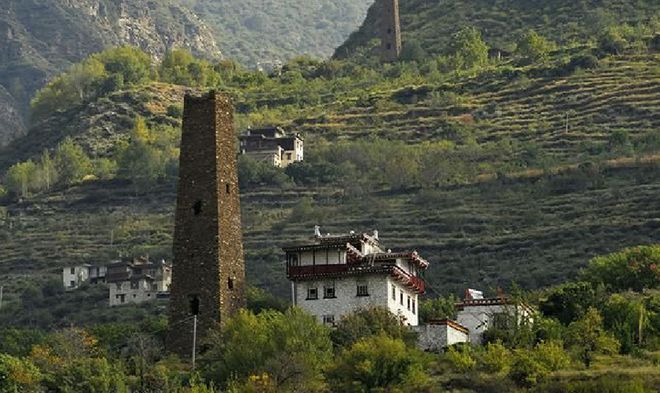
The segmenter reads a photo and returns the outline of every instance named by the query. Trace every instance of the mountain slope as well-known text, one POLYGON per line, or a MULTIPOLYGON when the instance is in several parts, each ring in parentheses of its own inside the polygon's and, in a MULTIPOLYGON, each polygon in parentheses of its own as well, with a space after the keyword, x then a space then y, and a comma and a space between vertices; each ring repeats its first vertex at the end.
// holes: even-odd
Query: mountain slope
MULTIPOLYGON (((19 111, 23 119, 27 118, 29 100, 53 75, 63 71, 70 65, 93 53, 110 46, 125 45, 136 45, 154 56, 161 56, 169 47, 186 47, 196 54, 210 58, 218 58, 220 54, 216 43, 208 28, 194 13, 170 0, 122 0, 118 1, 60 0, 45 2, 34 0, 5 0, 0 11, 0 83, 12 97, 14 102, 3 98, 0 113, 19 111)), ((23 132, 19 121, 0 122, 0 145, 23 132)))
POLYGON ((374 0, 253 0, 231 1, 199 0, 182 0, 188 5, 216 31, 216 37, 222 44, 226 56, 239 61, 248 66, 254 66, 257 62, 284 61, 295 56, 306 54, 316 57, 328 57, 363 21, 368 7, 374 0))
MULTIPOLYGON (((241 190, 249 281, 286 297, 286 282, 279 244, 306 239, 318 223, 328 232, 380 229, 384 245, 396 249, 416 249, 433 263, 428 275, 432 294, 460 291, 465 286, 488 288, 507 285, 513 279, 528 289, 558 283, 575 274, 590 257, 633 245, 653 242, 660 234, 658 137, 660 75, 653 71, 660 54, 601 58, 597 68, 559 76, 536 75, 534 66, 520 71, 522 75, 491 72, 444 81, 395 79, 303 82, 297 88, 271 81, 263 86, 235 90, 239 125, 255 113, 285 109, 289 127, 306 135, 306 159, 313 164, 324 147, 355 143, 350 165, 367 165, 370 153, 361 151, 367 143, 404 141, 418 150, 429 144, 474 137, 475 150, 470 157, 458 157, 439 173, 466 166, 478 175, 454 182, 419 181, 406 189, 391 189, 375 183, 360 184, 364 179, 326 181, 320 185, 250 186, 241 190), (515 161, 536 154, 533 166, 499 173, 497 151, 505 151, 505 160, 515 161), (289 107, 293 97, 307 102, 306 94, 317 95, 316 104, 303 104, 305 117, 289 107), (355 183, 364 190, 353 198, 347 189, 355 183), (624 141, 614 145, 613 134, 623 134, 624 141), (570 113, 568 132, 565 127, 565 113, 570 113), (327 91, 314 89, 326 82, 327 91)), ((149 255, 170 258, 175 188, 170 180, 139 194, 128 181, 93 182, 43 193, 20 203, 7 202, 5 225, 0 227, 0 278, 28 274, 32 277, 52 277, 65 263, 106 261, 118 255, 149 255)), ((152 83, 131 90, 117 92, 67 112, 57 113, 1 152, 0 171, 17 160, 35 156, 69 136, 93 156, 112 156, 116 144, 127 139, 135 116, 143 116, 149 124, 178 125, 178 118, 167 115, 169 106, 180 104, 186 87, 152 83)))
MULTIPOLYGON (((606 26, 625 23, 636 24, 642 22, 657 21, 660 15, 660 3, 654 0, 629 1, 625 0, 550 0, 546 1, 524 0, 495 1, 489 0, 440 0, 436 1, 416 0, 407 0, 400 3, 402 31, 404 41, 417 40, 429 53, 436 54, 443 52, 455 32, 467 25, 476 27, 490 46, 511 50, 522 33, 532 29, 556 42, 567 43, 573 40, 582 41, 603 31, 606 26)), ((361 49, 370 48, 370 41, 378 38, 382 2, 379 0, 369 9, 368 14, 360 29, 352 34, 347 41, 336 50, 335 57, 341 58, 350 57, 361 49)))

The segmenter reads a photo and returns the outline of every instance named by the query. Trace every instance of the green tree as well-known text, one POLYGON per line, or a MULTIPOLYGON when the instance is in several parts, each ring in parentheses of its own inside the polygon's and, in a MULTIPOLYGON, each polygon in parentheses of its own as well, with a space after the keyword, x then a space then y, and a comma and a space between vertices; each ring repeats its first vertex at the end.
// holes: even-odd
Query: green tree
POLYGON ((473 27, 464 27, 452 36, 450 44, 450 50, 456 64, 457 68, 468 69, 485 65, 488 59, 488 47, 483 40, 480 31, 473 27))
POLYGON ((427 56, 426 52, 421 45, 419 41, 415 40, 407 40, 403 45, 401 53, 400 59, 404 61, 415 61, 420 62, 424 60, 427 56))
POLYGON ((613 294, 606 302, 602 312, 605 326, 616 338, 621 344, 621 351, 624 353, 630 353, 634 348, 643 346, 647 335, 652 336, 652 328, 650 324, 653 317, 653 311, 647 309, 645 300, 640 296, 634 296, 634 294, 613 294))
MULTIPOLYGON (((405 387, 406 381, 411 380, 410 376, 416 374, 420 380, 429 379, 423 371, 427 365, 426 357, 416 348, 407 346, 402 340, 392 338, 384 334, 368 337, 355 343, 351 347, 344 349, 329 368, 327 372, 327 378, 332 392, 360 392, 383 391, 397 391, 405 387)), ((419 385, 417 391, 423 391, 419 385)))
POLYGON ((78 64, 73 65, 67 72, 55 78, 36 94, 31 104, 31 116, 34 121, 41 120, 49 116, 54 112, 64 110, 80 104, 89 99, 96 96, 98 87, 103 79, 107 77, 104 65, 97 59, 92 57, 78 64))
POLYGON ((41 392, 40 383, 42 376, 37 367, 33 365, 30 361, 4 354, 0 354, 0 393, 37 393, 41 392))
POLYGON ((456 315, 456 305, 459 301, 458 297, 452 294, 447 296, 422 301, 419 308, 419 315, 421 320, 427 322, 436 319, 455 319, 456 315))
POLYGON ((93 172, 95 176, 99 179, 104 180, 108 180, 114 178, 116 174, 118 169, 118 165, 116 161, 110 158, 99 158, 93 161, 93 172))
POLYGON ((638 292, 648 289, 658 288, 660 284, 660 245, 631 247, 605 256, 596 257, 592 259, 582 273, 583 278, 596 284, 602 284, 610 290, 615 291, 621 291, 632 290, 638 292))
POLYGON ((590 367, 596 353, 616 353, 620 347, 618 341, 604 330, 602 315, 594 308, 589 308, 581 319, 571 323, 568 327, 567 338, 566 342, 573 350, 586 367, 590 367))
POLYGON ((570 364, 570 358, 565 350, 561 341, 557 340, 552 340, 554 341, 542 342, 536 345, 533 350, 532 353, 536 360, 544 366, 548 371, 555 371, 567 368, 570 364))
POLYGON ((479 356, 479 367, 484 370, 491 373, 507 373, 510 369, 512 353, 500 342, 496 342, 494 343, 489 343, 485 346, 485 350, 479 356))
POLYGON ((160 66, 159 72, 161 80, 165 82, 188 86, 215 86, 219 81, 219 75, 210 63, 194 58, 192 54, 186 50, 180 49, 175 49, 166 53, 160 66))
POLYGON ((445 354, 446 358, 457 372, 468 373, 474 369, 477 363, 471 345, 455 345, 449 347, 445 354))
POLYGON ((6 184, 9 191, 20 197, 26 198, 30 196, 30 192, 35 189, 34 185, 38 180, 38 167, 33 161, 29 160, 25 162, 16 164, 10 167, 6 175, 6 184))
POLYGON ((135 85, 143 83, 150 79, 151 71, 151 60, 150 56, 138 48, 129 46, 124 46, 108 49, 92 57, 102 63, 105 69, 108 74, 116 74, 121 75, 123 82, 130 85, 135 85))
POLYGON ((590 307, 598 307, 602 302, 605 296, 603 286, 595 285, 585 280, 561 285, 550 290, 546 299, 541 300, 539 309, 545 316, 555 318, 566 325, 582 317, 590 307))
POLYGON ((535 385, 543 380, 548 375, 549 371, 537 358, 529 349, 515 349, 514 355, 509 374, 509 376, 518 386, 529 387, 535 385))
POLYGON ((332 340, 336 347, 342 348, 351 346, 356 342, 368 337, 384 334, 392 338, 402 340, 412 347, 416 341, 416 335, 395 316, 385 308, 381 307, 374 307, 355 311, 341 318, 336 327, 331 334, 332 340))
POLYGON ((606 53, 618 55, 623 53, 628 45, 628 43, 618 29, 614 27, 610 27, 604 32, 600 35, 599 40, 599 48, 606 53))
POLYGON ((119 149, 118 157, 118 166, 123 174, 133 182, 137 191, 146 189, 154 184, 166 175, 166 161, 161 150, 154 146, 154 135, 148 127, 143 117, 137 117, 131 133, 131 138, 128 144, 119 149))
POLYGON ((55 164, 54 160, 52 159, 48 150, 44 150, 42 154, 40 159, 39 166, 40 181, 43 185, 46 190, 50 190, 54 184, 58 181, 58 175, 55 164))
POLYGON ((42 343, 44 339, 44 334, 40 331, 28 329, 10 328, 0 329, 0 353, 21 357, 29 354, 33 346, 42 343))
POLYGON ((82 149, 79 145, 75 144, 70 138, 67 138, 57 147, 54 160, 56 170, 59 175, 61 181, 68 185, 81 181, 85 176, 91 174, 93 169, 91 160, 82 149))
POLYGON ((516 53, 526 64, 530 64, 543 61, 547 59, 551 51, 555 49, 556 45, 531 29, 523 35, 517 44, 516 53))
POLYGON ((125 377, 121 369, 112 364, 105 358, 85 358, 74 360, 65 364, 63 368, 54 374, 52 386, 56 388, 58 392, 65 393, 75 393, 79 392, 94 393, 127 393, 125 377))
POLYGON ((238 168, 239 182, 241 187, 246 188, 262 185, 282 186, 291 181, 282 169, 278 168, 267 162, 258 161, 246 155, 241 155, 238 160, 238 168))
POLYGON ((192 85, 192 79, 188 67, 195 62, 195 59, 190 52, 182 49, 174 49, 174 50, 166 52, 161 63, 159 71, 159 75, 162 81, 175 84, 186 85, 192 85))
POLYGON ((296 308, 292 308, 283 313, 271 310, 256 315, 251 312, 243 310, 229 320, 221 330, 213 332, 208 343, 210 348, 201 360, 202 367, 207 378, 225 387, 232 379, 242 383, 252 376, 268 375, 279 391, 322 391, 324 387, 321 371, 331 357, 331 345, 328 329, 317 323, 315 318, 296 308))

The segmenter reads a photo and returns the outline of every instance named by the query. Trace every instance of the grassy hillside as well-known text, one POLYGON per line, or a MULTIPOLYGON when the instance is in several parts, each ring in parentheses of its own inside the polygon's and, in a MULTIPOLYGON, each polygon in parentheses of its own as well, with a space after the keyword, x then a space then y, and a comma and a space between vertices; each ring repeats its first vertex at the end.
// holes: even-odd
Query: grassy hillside
MULTIPOLYGON (((474 26, 479 29, 490 46, 503 49, 513 50, 517 41, 523 33, 530 29, 540 32, 551 40, 565 44, 574 41, 583 41, 598 35, 610 25, 628 23, 635 25, 639 23, 652 22, 657 33, 660 8, 655 0, 641 0, 632 2, 625 0, 583 0, 579 1, 565 0, 552 0, 540 2, 531 0, 496 1, 488 0, 442 0, 430 2, 423 0, 400 1, 403 41, 417 41, 430 53, 435 54, 444 53, 453 34, 466 25, 474 26)), ((369 10, 365 21, 359 30, 352 34, 348 40, 336 50, 335 56, 341 58, 353 56, 356 52, 372 47, 370 41, 378 38, 382 1, 377 1, 369 10)))
MULTIPOLYGON (((433 263, 427 275, 432 295, 461 291, 466 285, 489 289, 516 281, 528 289, 559 283, 574 275, 592 256, 633 245, 653 242, 660 234, 658 133, 660 76, 656 71, 658 54, 632 56, 613 56, 600 59, 600 67, 553 77, 545 72, 564 63, 519 68, 514 74, 498 67, 479 73, 436 79, 403 73, 395 78, 336 79, 325 81, 313 78, 291 85, 274 78, 244 89, 225 88, 235 96, 238 128, 278 119, 306 136, 308 162, 312 168, 322 164, 328 148, 333 146, 352 163, 368 167, 355 178, 361 187, 340 179, 319 184, 286 182, 280 186, 249 184, 241 190, 249 281, 285 298, 288 293, 280 244, 308 238, 317 223, 327 232, 379 229, 385 246, 395 249, 416 249, 433 263), (400 148, 421 149, 432 143, 452 143, 466 153, 444 163, 441 172, 458 170, 460 177, 430 183, 423 172, 393 188, 387 180, 367 182, 389 168, 369 168, 368 154, 347 155, 347 151, 367 148, 363 141, 384 145, 405 142, 400 148), (569 113, 569 130, 565 127, 565 113, 569 113), (297 95, 305 88, 307 96, 297 95)), ((170 178, 142 192, 127 180, 90 181, 71 188, 63 186, 16 203, 8 197, 3 208, 0 277, 8 285, 8 299, 17 295, 25 280, 56 278, 60 267, 79 262, 104 263, 116 256, 146 254, 170 259, 175 185, 170 178)), ((92 156, 113 157, 117 144, 127 141, 136 116, 141 115, 152 125, 178 126, 180 119, 170 112, 189 88, 162 83, 151 83, 117 92, 49 118, 2 153, 4 169, 16 161, 32 157, 70 136, 92 156)), ((421 161, 438 153, 422 151, 421 161)))

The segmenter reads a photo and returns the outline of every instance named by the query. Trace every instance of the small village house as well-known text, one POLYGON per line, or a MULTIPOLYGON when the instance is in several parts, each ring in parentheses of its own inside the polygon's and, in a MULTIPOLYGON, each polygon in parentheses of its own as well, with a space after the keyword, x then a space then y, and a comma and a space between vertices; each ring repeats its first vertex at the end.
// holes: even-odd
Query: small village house
POLYGON ((82 265, 72 266, 63 268, 62 273, 62 279, 65 290, 73 290, 78 288, 85 283, 95 284, 104 283, 107 270, 105 266, 95 266, 88 264, 84 264, 82 265))
POLYGON ((137 258, 130 261, 119 261, 109 264, 107 268, 107 280, 109 287, 109 302, 110 306, 116 306, 131 303, 141 303, 158 299, 168 298, 172 275, 172 266, 164 261, 156 262, 149 261, 148 258, 137 258))
POLYGON ((381 306, 398 316, 405 325, 416 326, 419 320, 418 316, 419 296, 425 292, 425 284, 422 275, 430 264, 415 251, 399 252, 381 249, 377 230, 373 234, 357 233, 330 235, 322 235, 317 226, 312 241, 282 247, 286 254, 287 275, 291 282, 292 302, 318 318, 320 322, 332 326, 342 317, 358 309, 381 306))
POLYGON ((456 307, 458 312, 456 322, 469 330, 469 339, 472 344, 481 344, 483 340, 483 333, 492 328, 505 329, 509 329, 513 328, 512 323, 519 324, 533 322, 533 309, 528 305, 523 302, 515 302, 500 291, 496 297, 490 298, 484 298, 482 292, 477 290, 467 289, 463 301, 457 304, 456 307))
POLYGON ((424 326, 418 326, 415 330, 418 334, 418 346, 425 351, 439 352, 454 344, 468 342, 474 345, 482 345, 485 331, 493 328, 508 330, 514 328, 513 324, 519 324, 533 321, 533 311, 531 307, 521 302, 516 302, 499 291, 496 297, 490 298, 483 298, 483 292, 473 289, 467 289, 463 300, 455 305, 457 312, 457 317, 455 321, 450 319, 434 320, 428 321, 424 326))
POLYGON ((276 167, 284 168, 294 162, 303 161, 304 155, 304 142, 301 136, 297 134, 289 135, 280 127, 268 127, 257 129, 249 129, 244 134, 239 137, 240 145, 240 153, 258 161, 267 163, 276 167))

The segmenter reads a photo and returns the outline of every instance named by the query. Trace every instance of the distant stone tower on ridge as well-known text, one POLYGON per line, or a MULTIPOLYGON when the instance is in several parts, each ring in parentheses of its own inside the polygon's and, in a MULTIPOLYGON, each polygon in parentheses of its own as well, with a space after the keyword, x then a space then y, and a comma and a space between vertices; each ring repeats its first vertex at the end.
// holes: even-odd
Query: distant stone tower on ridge
POLYGON ((228 97, 212 92, 201 97, 186 96, 184 102, 183 126, 180 153, 180 165, 173 248, 174 258, 169 320, 170 329, 167 341, 168 349, 186 358, 192 355, 193 329, 192 316, 197 315, 198 344, 208 330, 222 323, 245 304, 245 273, 240 212, 235 136, 233 126, 233 108, 228 97))
POLYGON ((381 25, 381 60, 384 62, 392 62, 398 60, 401 53, 402 44, 399 7, 399 0, 383 0, 383 9, 381 25))

